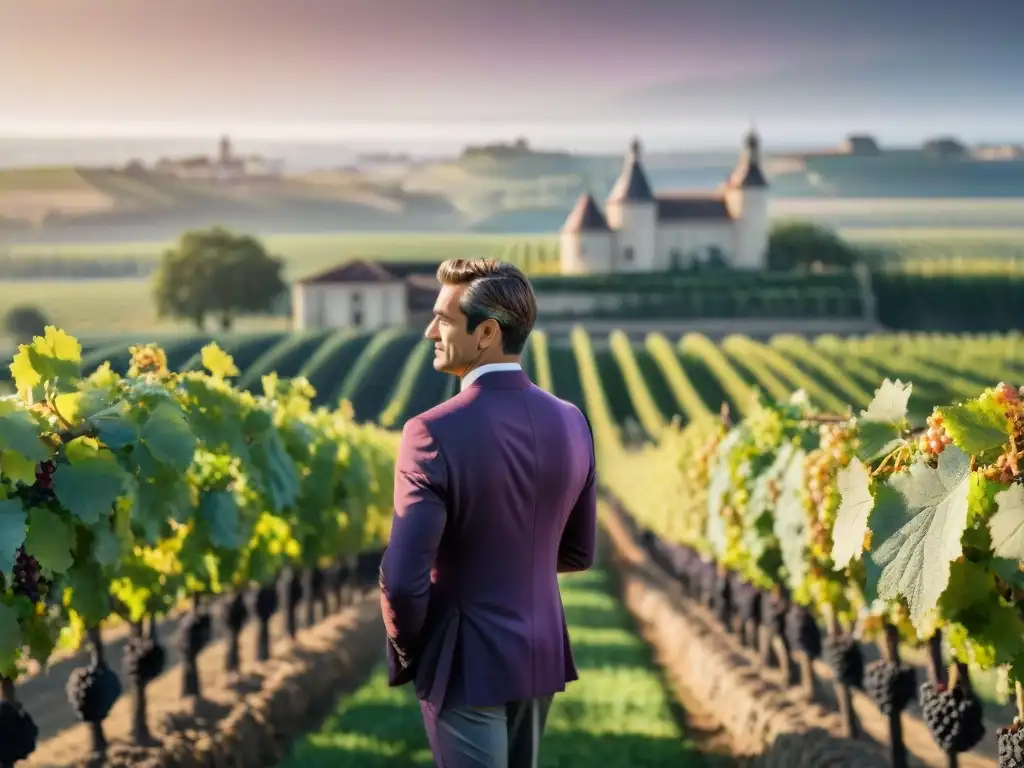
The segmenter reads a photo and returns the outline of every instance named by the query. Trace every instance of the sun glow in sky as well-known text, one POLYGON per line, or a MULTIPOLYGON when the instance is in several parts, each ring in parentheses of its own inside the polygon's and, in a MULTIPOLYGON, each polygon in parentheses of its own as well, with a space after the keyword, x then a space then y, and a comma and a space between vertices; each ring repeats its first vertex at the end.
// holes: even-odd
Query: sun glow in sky
POLYGON ((207 136, 225 131, 269 138, 429 137, 470 136, 479 139, 519 133, 555 141, 580 133, 596 141, 641 129, 705 142, 733 134, 752 121, 786 141, 867 129, 896 140, 914 140, 938 130, 976 139, 1009 140, 1024 119, 1024 64, 1016 37, 1024 26, 1024 4, 1016 0, 955 1, 873 0, 845 3, 804 0, 557 0, 113 0, 5 0, 0 6, 0 105, 0 133, 7 135, 207 136))

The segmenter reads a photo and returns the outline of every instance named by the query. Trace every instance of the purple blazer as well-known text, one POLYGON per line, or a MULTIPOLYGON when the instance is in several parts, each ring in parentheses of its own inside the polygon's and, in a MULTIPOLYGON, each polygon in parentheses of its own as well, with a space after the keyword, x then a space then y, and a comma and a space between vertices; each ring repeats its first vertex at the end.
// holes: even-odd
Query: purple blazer
POLYGON ((579 409, 533 385, 523 371, 493 371, 482 375, 457 396, 405 423, 395 473, 393 528, 380 570, 381 606, 388 637, 387 660, 390 686, 414 682, 417 696, 439 711, 443 705, 493 706, 561 691, 577 677, 556 574, 584 570, 593 565, 596 543, 596 488, 594 448, 589 426, 579 409))

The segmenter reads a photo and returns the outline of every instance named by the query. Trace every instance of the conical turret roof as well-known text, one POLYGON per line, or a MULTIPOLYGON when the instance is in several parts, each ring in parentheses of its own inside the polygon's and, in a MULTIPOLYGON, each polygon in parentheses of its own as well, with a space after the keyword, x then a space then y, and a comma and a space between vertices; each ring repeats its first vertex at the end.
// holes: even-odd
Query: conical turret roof
POLYGON ((630 151, 625 160, 622 171, 608 197, 607 202, 621 203, 626 202, 654 202, 654 196, 640 161, 640 155, 641 149, 639 140, 635 139, 631 142, 630 151))
POLYGON ((567 233, 589 231, 610 231, 607 221, 592 196, 588 193, 584 193, 578 200, 564 225, 562 231, 567 233))
POLYGON ((755 131, 751 130, 747 135, 744 142, 745 148, 737 165, 728 180, 728 185, 734 188, 764 188, 768 186, 767 180, 761 168, 760 159, 760 144, 759 139, 755 131))

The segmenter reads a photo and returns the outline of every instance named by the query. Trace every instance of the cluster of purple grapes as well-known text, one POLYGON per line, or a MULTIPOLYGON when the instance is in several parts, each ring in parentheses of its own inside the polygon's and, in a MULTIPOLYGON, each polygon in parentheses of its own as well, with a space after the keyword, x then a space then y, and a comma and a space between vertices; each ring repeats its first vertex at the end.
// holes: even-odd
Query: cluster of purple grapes
MULTIPOLYGON (((15 595, 24 595, 34 602, 40 602, 47 594, 49 583, 43 578, 39 564, 35 557, 27 553, 23 546, 18 549, 11 576, 12 580, 9 586, 15 595)), ((53 462, 48 461, 39 463, 36 469, 35 482, 32 486, 22 486, 22 498, 29 505, 43 503, 53 497, 53 474, 57 465, 53 462)), ((0 574, 0 588, 8 585, 3 584, 4 578, 0 574)))
POLYGON ((34 602, 39 602, 44 595, 47 584, 41 575, 39 564, 36 558, 26 553, 22 546, 18 551, 13 570, 13 592, 17 595, 24 595, 34 602))
POLYGON ((35 475, 35 482, 30 486, 22 486, 20 495, 27 507, 44 506, 54 498, 53 483, 53 475, 56 468, 56 463, 52 461, 45 461, 38 464, 35 475))

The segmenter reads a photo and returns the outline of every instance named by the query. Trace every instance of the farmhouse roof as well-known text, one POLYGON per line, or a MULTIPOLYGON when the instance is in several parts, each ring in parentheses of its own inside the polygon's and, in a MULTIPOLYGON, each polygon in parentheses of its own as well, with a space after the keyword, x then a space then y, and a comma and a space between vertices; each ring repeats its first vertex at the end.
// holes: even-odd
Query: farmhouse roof
POLYGON ((302 285, 348 283, 376 283, 399 282, 402 278, 393 274, 379 264, 363 259, 354 259, 341 265, 307 277, 297 282, 302 285))
POLYGON ((629 152, 626 157, 621 173, 607 198, 607 202, 651 202, 654 198, 653 194, 640 160, 641 145, 638 139, 634 139, 631 143, 629 152))
POLYGON ((401 278, 425 275, 433 279, 439 266, 439 262, 418 260, 392 260, 375 262, 380 266, 393 275, 401 278))
POLYGON ((414 274, 406 277, 405 281, 407 288, 407 306, 412 311, 430 311, 433 307, 440 285, 433 275, 421 274, 414 274))
POLYGON ((588 193, 584 193, 578 200, 563 226, 563 232, 572 233, 586 231, 609 231, 609 227, 605 218, 592 196, 588 193))
POLYGON ((732 218, 723 196, 717 195, 676 193, 657 196, 656 201, 657 221, 662 222, 674 222, 698 220, 728 221, 732 218))

